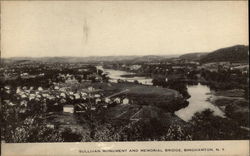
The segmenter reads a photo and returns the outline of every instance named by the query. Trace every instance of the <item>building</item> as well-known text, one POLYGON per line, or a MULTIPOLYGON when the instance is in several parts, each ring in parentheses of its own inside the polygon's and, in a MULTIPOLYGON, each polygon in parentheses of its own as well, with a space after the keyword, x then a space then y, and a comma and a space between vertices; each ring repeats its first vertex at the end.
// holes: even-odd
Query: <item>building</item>
POLYGON ((72 105, 64 105, 63 108, 63 112, 70 113, 74 113, 74 106, 72 105))
POLYGON ((129 99, 128 98, 124 98, 122 101, 122 104, 126 104, 124 105, 129 104, 129 99))

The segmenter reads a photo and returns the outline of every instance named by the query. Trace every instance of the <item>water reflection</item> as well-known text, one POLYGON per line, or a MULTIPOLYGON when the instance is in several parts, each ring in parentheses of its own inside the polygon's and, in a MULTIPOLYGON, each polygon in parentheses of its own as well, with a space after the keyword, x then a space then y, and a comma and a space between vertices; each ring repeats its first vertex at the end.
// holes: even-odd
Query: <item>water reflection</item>
POLYGON ((152 85, 152 80, 151 78, 143 77, 144 76, 140 77, 137 76, 133 77, 122 77, 122 75, 134 75, 135 73, 125 71, 110 69, 105 69, 101 66, 97 66, 97 69, 99 69, 103 71, 103 72, 108 74, 109 77, 111 82, 115 82, 116 83, 118 79, 123 80, 125 80, 129 82, 134 82, 136 79, 139 83, 147 85, 152 85))

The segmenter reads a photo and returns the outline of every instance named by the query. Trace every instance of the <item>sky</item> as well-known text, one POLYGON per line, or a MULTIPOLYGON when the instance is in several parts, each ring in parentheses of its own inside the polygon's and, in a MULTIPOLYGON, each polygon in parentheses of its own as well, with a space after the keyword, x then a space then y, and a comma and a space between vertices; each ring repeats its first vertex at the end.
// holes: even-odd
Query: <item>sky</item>
POLYGON ((1 5, 1 53, 2 57, 15 57, 72 56, 81 56, 79 57, 92 56, 127 55, 171 55, 188 53, 193 52, 209 52, 221 48, 241 44, 248 45, 248 1, 214 1, 210 2, 206 1, 138 1, 3 1, 1 5))

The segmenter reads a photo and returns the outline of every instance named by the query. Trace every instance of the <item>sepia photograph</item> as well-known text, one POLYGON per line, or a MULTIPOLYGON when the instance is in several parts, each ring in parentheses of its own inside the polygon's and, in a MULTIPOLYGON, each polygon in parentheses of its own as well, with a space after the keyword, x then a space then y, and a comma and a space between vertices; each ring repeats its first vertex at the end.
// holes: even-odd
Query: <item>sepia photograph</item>
MULTIPOLYGON (((125 144, 142 142, 149 144, 173 142, 173 146, 177 147, 174 143, 180 141, 184 143, 199 141, 245 141, 249 155, 250 128, 249 123, 249 74, 248 1, 1 1, 1 57, 0 61, 1 141, 2 147, 1 151, 5 151, 5 156, 11 150, 5 146, 12 145, 23 146, 15 151, 40 144, 52 143, 59 150, 56 143, 82 143, 86 144, 108 142, 125 144)), ((78 154, 96 154, 110 150, 105 152, 156 152, 165 154, 201 151, 206 152, 221 152, 225 148, 204 148, 207 146, 184 149, 180 145, 178 149, 156 149, 157 144, 151 149, 143 149, 142 144, 140 149, 127 150, 123 149, 106 149, 78 150, 78 154)))

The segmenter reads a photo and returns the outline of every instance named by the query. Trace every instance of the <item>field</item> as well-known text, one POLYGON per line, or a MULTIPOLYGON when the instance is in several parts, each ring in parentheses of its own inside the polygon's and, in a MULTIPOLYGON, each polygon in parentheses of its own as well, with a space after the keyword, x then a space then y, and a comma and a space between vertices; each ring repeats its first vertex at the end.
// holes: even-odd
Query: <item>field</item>
POLYGON ((96 83, 84 82, 77 86, 78 89, 83 88, 85 88, 91 86, 102 91, 101 93, 106 97, 107 97, 113 94, 121 92, 127 90, 127 91, 122 93, 118 96, 128 97, 133 104, 144 105, 154 105, 158 107, 160 107, 170 112, 172 112, 186 106, 187 104, 182 97, 177 91, 170 89, 159 87, 149 86, 136 84, 127 82, 121 83, 102 83, 98 82, 96 83))

